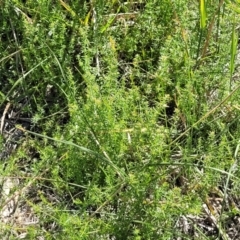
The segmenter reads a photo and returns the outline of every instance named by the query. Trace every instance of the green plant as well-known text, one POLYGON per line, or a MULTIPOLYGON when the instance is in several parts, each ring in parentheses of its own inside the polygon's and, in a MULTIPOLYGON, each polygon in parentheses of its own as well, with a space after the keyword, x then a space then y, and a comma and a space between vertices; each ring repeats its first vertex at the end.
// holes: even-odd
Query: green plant
MULTIPOLYGON (((32 226, 12 224, 14 231, 10 230, 10 221, 2 221, 0 234, 14 238, 26 233, 26 238, 67 239, 164 239, 190 239, 194 237, 199 239, 226 238, 231 234, 226 222, 239 210, 229 205, 229 201, 239 194, 239 183, 237 163, 239 151, 239 108, 238 99, 239 87, 232 78, 237 69, 237 34, 235 18, 237 3, 220 1, 216 5, 214 1, 160 1, 62 1, 25 1, 15 0, 1 2, 0 43, 0 96, 1 124, 4 133, 1 142, 2 150, 13 143, 17 146, 1 166, 2 185, 8 179, 15 179, 19 182, 10 189, 7 198, 14 198, 18 195, 19 206, 27 206, 39 222, 32 226), (203 205, 207 207, 216 220, 214 227, 206 222, 198 224, 203 213, 203 205), (217 215, 211 203, 212 198, 221 198, 224 206, 217 215), (189 230, 183 229, 182 220, 188 221, 189 230), (207 232, 200 226, 204 224, 214 230, 207 232), (14 139, 12 132, 18 132, 20 137, 14 139)), ((6 198, 1 198, 1 209, 8 205, 6 198)))

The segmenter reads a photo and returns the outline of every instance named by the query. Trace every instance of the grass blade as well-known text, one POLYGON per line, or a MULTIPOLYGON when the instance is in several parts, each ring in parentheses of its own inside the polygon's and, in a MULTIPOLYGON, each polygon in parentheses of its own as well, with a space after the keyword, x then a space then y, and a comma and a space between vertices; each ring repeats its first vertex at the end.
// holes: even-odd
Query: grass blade
POLYGON ((231 53, 230 68, 230 73, 231 77, 230 84, 230 90, 231 88, 232 82, 232 78, 235 67, 235 60, 237 51, 238 39, 238 34, 236 33, 235 26, 235 17, 234 19, 234 23, 232 29, 232 33, 231 46, 231 50, 230 55, 231 53))
POLYGON ((55 139, 51 137, 37 133, 27 130, 18 125, 16 125, 16 128, 24 132, 26 132, 30 134, 34 135, 38 137, 47 139, 51 140, 55 142, 66 144, 77 148, 83 152, 90 153, 88 154, 94 155, 101 158, 102 159, 108 162, 113 168, 121 178, 122 179, 123 179, 124 173, 112 162, 108 156, 106 158, 105 152, 103 156, 96 152, 92 150, 74 143, 70 141, 55 139))
POLYGON ((203 29, 206 27, 206 17, 207 19, 206 9, 205 0, 200 0, 200 28, 203 29))

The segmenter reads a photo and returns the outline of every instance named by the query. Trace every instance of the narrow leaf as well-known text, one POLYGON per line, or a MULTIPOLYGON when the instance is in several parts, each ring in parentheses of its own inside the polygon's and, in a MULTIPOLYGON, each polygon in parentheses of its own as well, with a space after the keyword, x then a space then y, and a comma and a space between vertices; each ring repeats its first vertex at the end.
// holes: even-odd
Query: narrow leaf
POLYGON ((237 49, 238 42, 238 38, 235 28, 235 19, 234 22, 232 30, 231 48, 231 53, 230 68, 230 72, 232 78, 232 76, 234 71, 235 65, 235 61, 237 49))
POLYGON ((200 0, 200 28, 203 29, 206 27, 206 9, 205 0, 200 0))

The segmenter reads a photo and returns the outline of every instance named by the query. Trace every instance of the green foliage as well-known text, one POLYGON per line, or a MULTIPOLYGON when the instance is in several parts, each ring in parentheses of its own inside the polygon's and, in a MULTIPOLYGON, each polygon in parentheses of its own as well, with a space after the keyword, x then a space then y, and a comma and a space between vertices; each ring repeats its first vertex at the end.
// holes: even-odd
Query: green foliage
MULTIPOLYGON (((222 4, 217 6, 211 1, 201 1, 199 6, 193 1, 107 1, 24 1, 0 1, 2 20, 0 24, 0 70, 1 74, 0 89, 1 113, 9 101, 20 113, 20 117, 31 119, 31 128, 25 130, 24 139, 8 160, 4 176, 17 174, 22 180, 22 186, 31 186, 33 196, 28 192, 24 198, 39 218, 39 227, 27 229, 29 240, 43 235, 46 239, 90 239, 171 239, 182 234, 175 224, 182 215, 199 215, 206 200, 218 186, 233 194, 239 194, 238 169, 232 169, 237 160, 239 139, 239 123, 238 86, 233 82, 233 91, 229 93, 229 83, 233 80, 237 38, 231 7, 224 10, 222 4), (233 47, 228 45, 232 39, 233 47)), ((1 150, 5 141, 1 139, 1 150)))

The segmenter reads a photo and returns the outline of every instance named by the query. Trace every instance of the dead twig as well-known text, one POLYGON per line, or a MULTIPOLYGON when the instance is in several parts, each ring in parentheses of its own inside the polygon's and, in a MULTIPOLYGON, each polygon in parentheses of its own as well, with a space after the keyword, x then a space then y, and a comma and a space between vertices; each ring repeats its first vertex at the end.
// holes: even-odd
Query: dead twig
POLYGON ((3 134, 4 123, 5 121, 6 115, 11 105, 10 101, 9 104, 8 102, 4 110, 3 114, 1 118, 0 130, 0 134, 3 134))

